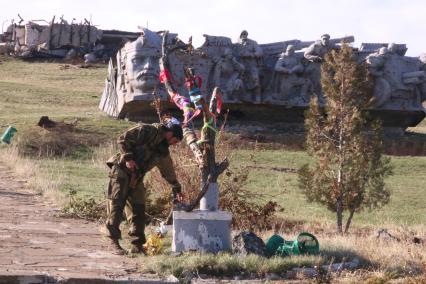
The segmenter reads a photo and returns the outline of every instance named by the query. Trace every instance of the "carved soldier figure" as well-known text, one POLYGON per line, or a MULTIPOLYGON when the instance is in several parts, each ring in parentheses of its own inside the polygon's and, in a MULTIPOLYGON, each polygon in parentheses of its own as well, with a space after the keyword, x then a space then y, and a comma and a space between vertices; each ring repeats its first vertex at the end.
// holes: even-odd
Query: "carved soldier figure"
POLYGON ((328 34, 324 34, 321 36, 321 40, 319 40, 310 45, 306 50, 304 54, 304 57, 311 62, 321 62, 323 61, 326 54, 332 49, 336 48, 335 44, 330 43, 330 35, 328 34))
POLYGON ((390 98, 391 92, 391 87, 388 81, 384 76, 385 62, 388 56, 388 51, 387 47, 382 47, 376 52, 371 54, 366 57, 366 61, 368 68, 370 74, 375 77, 374 94, 374 104, 378 107, 382 105, 390 98))
POLYGON ((311 62, 308 66, 306 72, 311 74, 313 86, 314 91, 317 93, 320 103, 323 103, 324 99, 321 93, 321 84, 320 80, 321 76, 321 62, 323 62, 326 54, 331 50, 337 48, 335 45, 330 42, 330 34, 323 34, 320 40, 316 41, 309 46, 304 52, 304 56, 307 60, 311 62))
POLYGON ((243 83, 241 79, 242 75, 244 72, 245 68, 243 64, 239 63, 233 55, 231 48, 226 48, 222 57, 217 63, 214 70, 214 82, 215 86, 220 87, 224 92, 226 96, 225 100, 229 102, 232 101, 236 102, 240 101, 239 95, 240 95, 243 87, 243 83))
POLYGON ((239 57, 245 68, 244 77, 244 82, 246 90, 252 93, 256 102, 261 102, 261 95, 259 73, 259 62, 263 56, 263 52, 259 45, 254 40, 248 39, 248 31, 243 30, 240 35, 240 39, 238 44, 239 52, 239 57))
POLYGON ((293 45, 288 45, 285 52, 282 53, 279 58, 275 65, 274 71, 282 76, 278 76, 279 80, 279 84, 278 97, 273 98, 279 100, 287 101, 293 96, 292 104, 298 102, 302 103, 308 101, 307 91, 311 85, 310 80, 300 76, 303 74, 304 68, 302 64, 300 59, 295 55, 295 49, 293 45), (300 89, 296 95, 296 96, 290 92, 295 88, 300 87, 300 89))
POLYGON ((389 43, 387 47, 388 54, 397 55, 397 45, 394 43, 389 43))

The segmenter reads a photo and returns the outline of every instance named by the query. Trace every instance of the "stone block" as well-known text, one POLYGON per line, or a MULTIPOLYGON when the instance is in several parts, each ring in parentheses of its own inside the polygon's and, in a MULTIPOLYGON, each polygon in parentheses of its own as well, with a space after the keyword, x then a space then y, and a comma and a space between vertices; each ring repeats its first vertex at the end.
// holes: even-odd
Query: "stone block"
POLYGON ((231 250, 231 226, 232 216, 230 213, 222 211, 212 211, 198 210, 193 212, 175 211, 173 213, 173 232, 172 251, 176 252, 187 251, 193 251, 210 252, 215 253, 220 251, 231 250))

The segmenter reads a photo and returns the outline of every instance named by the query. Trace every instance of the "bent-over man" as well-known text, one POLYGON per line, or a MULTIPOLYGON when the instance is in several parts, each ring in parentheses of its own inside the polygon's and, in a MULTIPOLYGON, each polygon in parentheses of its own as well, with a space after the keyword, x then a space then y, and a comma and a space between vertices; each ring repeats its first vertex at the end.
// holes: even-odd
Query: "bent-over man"
POLYGON ((144 232, 145 226, 145 191, 143 180, 146 173, 156 166, 159 169, 162 176, 171 186, 174 198, 181 200, 181 185, 177 180, 171 157, 169 151, 169 146, 177 143, 181 141, 183 137, 182 129, 180 125, 171 123, 167 125, 163 124, 156 123, 152 124, 141 124, 130 129, 118 137, 119 152, 108 160, 107 164, 111 169, 109 174, 110 180, 107 195, 108 200, 107 209, 107 218, 106 223, 107 235, 111 241, 111 248, 115 254, 124 254, 125 252, 118 242, 121 237, 121 232, 119 227, 122 219, 124 209, 126 212, 126 217, 130 227, 128 234, 132 237, 131 244, 130 253, 143 253, 143 245, 146 241, 144 232))

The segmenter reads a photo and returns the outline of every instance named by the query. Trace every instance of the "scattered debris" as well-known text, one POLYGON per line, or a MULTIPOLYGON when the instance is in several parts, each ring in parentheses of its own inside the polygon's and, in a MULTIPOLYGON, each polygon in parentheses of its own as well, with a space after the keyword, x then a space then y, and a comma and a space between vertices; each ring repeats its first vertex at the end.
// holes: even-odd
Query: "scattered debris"
POLYGON ((421 238, 417 237, 414 237, 412 241, 414 244, 424 244, 424 242, 421 238))
POLYGON ((377 231, 377 235, 376 238, 381 240, 388 241, 400 241, 400 238, 394 236, 387 231, 387 229, 381 229, 377 231))
POLYGON ((270 281, 274 281, 281 280, 282 278, 281 276, 276 273, 267 273, 265 276, 265 280, 270 281))
POLYGON ((257 254, 255 255, 265 256, 265 244, 262 239, 252 232, 249 232, 243 231, 234 237, 232 242, 233 252, 244 256, 250 254, 257 254))
POLYGON ((136 39, 141 33, 112 30, 100 30, 87 19, 76 23, 74 18, 69 24, 62 15, 58 21, 55 16, 50 21, 42 20, 30 20, 23 24, 24 20, 20 17, 18 24, 13 19, 4 33, 0 35, 0 54, 7 54, 21 58, 62 58, 68 60, 79 58, 84 58, 86 63, 92 63, 100 61, 106 61, 110 57, 115 55, 117 51, 127 41, 136 39))
POLYGON ((255 165, 251 166, 247 166, 249 167, 247 168, 254 169, 271 170, 272 171, 288 173, 298 173, 298 169, 294 168, 280 167, 270 167, 255 165))
POLYGON ((9 126, 5 131, 3 134, 0 139, 2 143, 10 144, 12 138, 17 131, 17 129, 15 127, 11 126, 9 126))
POLYGON ((286 272, 285 279, 306 278, 318 278, 322 272, 324 275, 322 276, 331 277, 331 273, 340 272, 344 270, 354 270, 360 267, 360 261, 358 258, 354 258, 352 261, 346 262, 334 263, 329 265, 315 266, 317 267, 294 268, 286 272))
POLYGON ((169 283, 178 283, 180 282, 178 278, 173 275, 169 275, 166 279, 165 281, 169 283))
POLYGON ((79 69, 81 68, 85 69, 92 68, 103 68, 103 66, 95 65, 89 63, 86 63, 82 64, 65 64, 59 65, 59 69, 62 70, 71 69, 71 68, 75 69, 79 69))
POLYGON ((56 122, 52 120, 50 120, 48 116, 42 116, 37 124, 38 126, 48 130, 67 131, 73 131, 78 122, 78 120, 76 119, 71 123, 60 122, 56 122))

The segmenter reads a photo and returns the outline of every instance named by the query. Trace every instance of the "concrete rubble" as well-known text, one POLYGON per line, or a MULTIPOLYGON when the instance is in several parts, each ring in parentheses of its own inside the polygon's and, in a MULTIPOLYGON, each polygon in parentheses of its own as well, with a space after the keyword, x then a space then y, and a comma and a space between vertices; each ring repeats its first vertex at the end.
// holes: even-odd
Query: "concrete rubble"
POLYGON ((25 21, 21 18, 17 24, 13 19, 0 36, 0 54, 8 54, 20 58, 57 58, 71 60, 79 58, 83 59, 87 63, 92 63, 100 61, 106 61, 112 56, 114 56, 118 49, 127 41, 136 39, 140 33, 114 30, 103 30, 99 29, 90 21, 86 19, 82 21, 78 22, 74 19, 69 23, 63 16, 58 19, 54 16, 50 21, 42 20, 33 20, 25 21))

